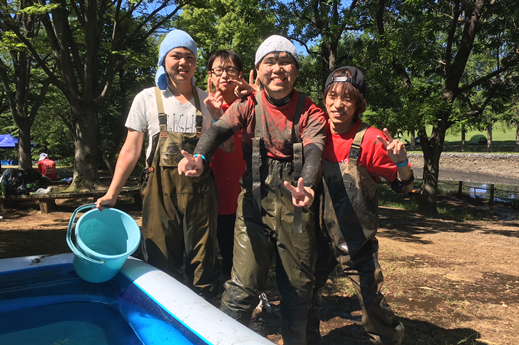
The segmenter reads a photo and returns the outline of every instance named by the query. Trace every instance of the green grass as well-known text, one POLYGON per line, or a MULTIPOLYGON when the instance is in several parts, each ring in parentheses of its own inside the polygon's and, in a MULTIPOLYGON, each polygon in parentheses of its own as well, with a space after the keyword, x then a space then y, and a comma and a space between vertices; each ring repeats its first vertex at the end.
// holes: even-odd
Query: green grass
MULTIPOLYGON (((508 127, 503 123, 495 123, 492 133, 492 138, 493 152, 497 152, 501 153, 505 152, 510 153, 515 153, 516 137, 516 131, 515 127, 508 127)), ((461 152, 461 133, 457 132, 450 128, 446 133, 444 147, 444 152, 461 152)), ((470 139, 475 135, 481 134, 488 138, 488 131, 469 130, 466 134, 466 147, 465 152, 487 152, 487 146, 469 143, 470 139)), ((411 140, 410 133, 404 133, 401 138, 402 141, 411 140)), ((432 126, 427 127, 427 133, 430 134, 432 130, 432 126)), ((416 146, 417 152, 421 152, 420 146, 416 146)))
POLYGON ((418 211, 418 199, 416 195, 416 197, 405 194, 397 194, 391 189, 389 184, 383 182, 379 184, 379 189, 378 193, 379 197, 379 206, 391 207, 401 209, 416 211, 418 211))

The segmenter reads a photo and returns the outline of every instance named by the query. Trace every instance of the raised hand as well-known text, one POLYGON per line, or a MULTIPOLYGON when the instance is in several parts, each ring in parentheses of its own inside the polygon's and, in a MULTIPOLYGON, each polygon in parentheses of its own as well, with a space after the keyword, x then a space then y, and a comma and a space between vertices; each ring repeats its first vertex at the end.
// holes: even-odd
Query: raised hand
POLYGON ((386 128, 384 128, 383 131, 386 137, 386 139, 378 134, 377 138, 383 145, 387 152, 391 160, 396 164, 404 162, 407 158, 407 155, 404 143, 398 140, 394 140, 392 136, 386 128))
POLYGON ((221 116, 222 114, 222 107, 224 100, 220 90, 219 89, 220 77, 217 78, 216 83, 214 91, 213 89, 212 78, 209 76, 207 86, 208 93, 208 97, 204 101, 204 103, 211 114, 211 115, 216 122, 221 116))
POLYGON ((181 153, 184 157, 178 164, 178 171, 179 175, 185 174, 185 176, 195 176, 193 177, 199 176, 203 173, 204 169, 204 164, 202 156, 199 155, 195 157, 186 151, 182 150, 181 153))
POLYGON ((241 75, 236 83, 238 84, 237 85, 234 90, 236 97, 241 98, 245 97, 252 93, 253 92, 257 92, 259 89, 259 82, 257 78, 255 82, 254 80, 254 70, 251 70, 249 76, 249 81, 248 84, 241 75))
POLYGON ((285 181, 284 184, 285 188, 292 194, 292 201, 295 206, 300 207, 305 207, 303 206, 309 207, 312 205, 314 198, 314 190, 309 187, 305 187, 304 184, 303 178, 299 178, 296 187, 292 186, 289 182, 285 181))

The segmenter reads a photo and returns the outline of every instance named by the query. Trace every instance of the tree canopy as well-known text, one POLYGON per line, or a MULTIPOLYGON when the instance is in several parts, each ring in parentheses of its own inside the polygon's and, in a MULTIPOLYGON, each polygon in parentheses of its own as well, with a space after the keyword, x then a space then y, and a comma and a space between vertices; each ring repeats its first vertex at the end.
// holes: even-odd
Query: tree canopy
MULTIPOLYGON (((74 179, 81 185, 95 185, 98 164, 103 161, 111 170, 124 136, 123 121, 135 92, 152 85, 156 66, 156 54, 160 34, 174 27, 187 31, 196 40, 199 51, 196 80, 198 86, 205 89, 207 74, 206 63, 210 54, 219 49, 231 49, 241 55, 245 64, 245 76, 252 67, 256 48, 270 34, 282 34, 293 40, 302 50, 300 75, 296 86, 320 105, 325 78, 335 68, 346 65, 356 66, 365 73, 368 86, 368 108, 363 119, 376 127, 387 127, 392 133, 418 133, 424 155, 424 179, 420 204, 422 211, 435 214, 439 164, 446 132, 449 128, 488 127, 498 119, 517 126, 519 62, 519 8, 514 0, 444 0, 403 0, 368 2, 331 0, 327 1, 226 0, 142 1, 103 0, 92 3, 41 0, 20 2, 4 2, 0 15, 2 42, 0 73, 4 87, 0 110, 13 112, 10 93, 25 97, 37 113, 58 116, 74 142, 74 179), (15 78, 29 74, 33 81, 15 90, 15 78), (35 101, 50 81, 52 85, 39 110, 35 101), (23 54, 30 62, 24 73, 15 72, 23 54), (53 108, 57 101, 64 103, 59 111, 53 108), (35 28, 30 35, 26 28, 35 28)), ((18 106, 24 118, 30 118, 30 109, 21 102, 18 106)), ((57 126, 56 122, 46 117, 35 124, 57 126)), ((15 121, 21 137, 24 124, 15 121)), ((11 128, 2 115, 0 125, 11 128)))

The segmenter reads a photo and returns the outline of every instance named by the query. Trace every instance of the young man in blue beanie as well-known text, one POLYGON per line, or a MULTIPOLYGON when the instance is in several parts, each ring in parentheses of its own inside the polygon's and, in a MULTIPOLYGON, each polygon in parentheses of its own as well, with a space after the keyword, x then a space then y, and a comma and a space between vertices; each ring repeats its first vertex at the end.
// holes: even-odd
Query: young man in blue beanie
POLYGON ((217 123, 203 135, 196 147, 194 156, 185 152, 185 159, 179 163, 179 172, 193 177, 205 173, 206 165, 204 157, 211 157, 219 145, 239 131, 243 129, 242 146, 247 168, 241 180, 242 190, 239 196, 235 227, 233 265, 230 279, 225 283, 221 309, 230 316, 247 324, 265 286, 272 258, 276 256, 276 278, 281 297, 282 333, 284 345, 306 345, 306 319, 311 300, 316 256, 315 225, 315 213, 313 207, 314 186, 318 183, 325 140, 325 114, 311 100, 295 90, 294 85, 299 73, 299 63, 295 46, 285 37, 274 35, 265 40, 257 50, 255 63, 261 90, 241 100, 234 102, 217 123))
POLYGON ((182 157, 181 149, 192 153, 202 133, 214 122, 204 103, 207 93, 195 87, 191 82, 196 69, 197 47, 192 38, 183 30, 175 30, 168 33, 160 45, 158 68, 155 79, 157 86, 143 90, 135 97, 126 122, 128 130, 127 138, 121 150, 112 182, 105 196, 97 200, 96 204, 101 210, 103 206, 112 207, 130 174, 133 170, 140 155, 146 132, 148 136, 147 166, 142 176, 143 215, 141 231, 143 239, 142 248, 144 260, 182 281, 180 270, 185 253, 186 259, 185 272, 188 278, 188 284, 195 292, 208 299, 218 294, 219 266, 216 254, 216 227, 218 200, 216 185, 209 169, 196 179, 177 174, 177 165, 182 157))

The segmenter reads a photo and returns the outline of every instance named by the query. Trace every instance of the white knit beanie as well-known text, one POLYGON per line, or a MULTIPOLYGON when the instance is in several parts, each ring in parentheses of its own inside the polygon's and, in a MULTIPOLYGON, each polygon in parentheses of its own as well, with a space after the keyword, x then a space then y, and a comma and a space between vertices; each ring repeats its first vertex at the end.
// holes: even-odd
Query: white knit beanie
POLYGON ((299 62, 297 52, 295 47, 293 43, 286 38, 282 36, 278 35, 272 35, 263 42, 257 50, 255 57, 255 65, 258 65, 266 55, 275 52, 284 52, 292 55, 299 65, 299 62))

